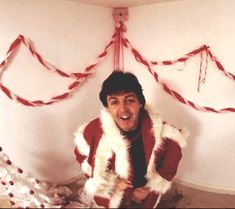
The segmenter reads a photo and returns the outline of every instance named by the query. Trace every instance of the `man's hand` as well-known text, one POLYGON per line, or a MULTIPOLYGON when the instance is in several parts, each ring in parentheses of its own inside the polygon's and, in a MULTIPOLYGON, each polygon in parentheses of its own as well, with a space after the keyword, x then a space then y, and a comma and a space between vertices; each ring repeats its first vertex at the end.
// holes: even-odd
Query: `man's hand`
POLYGON ((116 183, 115 190, 116 191, 123 191, 129 188, 133 188, 133 186, 131 182, 131 181, 123 179, 118 179, 116 183))
POLYGON ((132 194, 132 200, 138 203, 142 202, 148 195, 150 193, 150 189, 146 187, 142 187, 138 188, 134 189, 134 190, 132 194))

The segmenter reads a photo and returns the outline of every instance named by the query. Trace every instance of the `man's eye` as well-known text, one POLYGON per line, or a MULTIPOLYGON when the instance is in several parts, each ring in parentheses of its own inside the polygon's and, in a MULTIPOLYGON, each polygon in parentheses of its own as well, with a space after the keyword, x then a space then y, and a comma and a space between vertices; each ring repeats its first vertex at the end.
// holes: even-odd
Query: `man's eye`
POLYGON ((134 99, 128 99, 127 102, 129 103, 133 103, 137 101, 134 99))
POLYGON ((112 105, 117 105, 118 103, 118 101, 114 100, 109 103, 112 105))

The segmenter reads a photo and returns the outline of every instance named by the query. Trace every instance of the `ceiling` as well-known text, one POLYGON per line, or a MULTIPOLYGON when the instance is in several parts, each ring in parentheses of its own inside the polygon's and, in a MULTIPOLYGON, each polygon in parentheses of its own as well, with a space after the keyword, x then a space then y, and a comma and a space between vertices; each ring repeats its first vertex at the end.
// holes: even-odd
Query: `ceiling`
POLYGON ((78 2, 82 3, 91 4, 99 6, 110 7, 110 8, 119 7, 132 7, 144 5, 158 3, 168 2, 173 1, 180 1, 178 0, 69 0, 72 1, 78 2))

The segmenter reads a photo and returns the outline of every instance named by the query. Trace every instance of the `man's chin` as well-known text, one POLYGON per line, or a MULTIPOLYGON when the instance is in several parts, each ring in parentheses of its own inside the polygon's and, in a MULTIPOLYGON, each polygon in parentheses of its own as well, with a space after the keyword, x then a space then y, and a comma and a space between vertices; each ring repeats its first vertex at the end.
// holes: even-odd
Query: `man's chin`
POLYGON ((129 132, 135 130, 135 128, 133 127, 120 127, 121 130, 125 132, 129 132))
POLYGON ((137 128, 133 125, 127 124, 129 125, 125 124, 117 123, 116 124, 119 128, 121 131, 128 132, 132 131, 136 129, 137 128))
POLYGON ((131 128, 129 127, 122 126, 118 125, 118 127, 121 131, 125 132, 129 132, 131 128))

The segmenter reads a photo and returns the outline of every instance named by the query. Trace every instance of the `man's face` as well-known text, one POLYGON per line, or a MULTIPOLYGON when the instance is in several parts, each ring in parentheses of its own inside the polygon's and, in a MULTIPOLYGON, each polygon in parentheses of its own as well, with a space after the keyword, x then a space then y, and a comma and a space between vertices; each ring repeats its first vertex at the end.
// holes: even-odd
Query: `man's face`
POLYGON ((111 114, 116 124, 121 130, 126 131, 133 131, 131 130, 137 129, 136 128, 138 124, 140 108, 142 107, 142 104, 140 103, 136 94, 132 92, 120 92, 107 96, 107 109, 110 114, 111 114))

